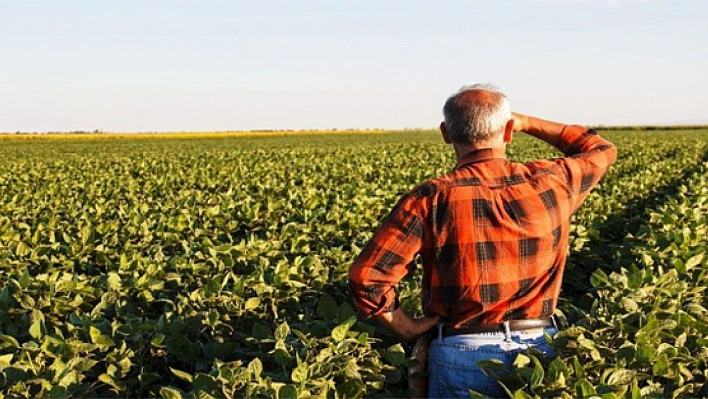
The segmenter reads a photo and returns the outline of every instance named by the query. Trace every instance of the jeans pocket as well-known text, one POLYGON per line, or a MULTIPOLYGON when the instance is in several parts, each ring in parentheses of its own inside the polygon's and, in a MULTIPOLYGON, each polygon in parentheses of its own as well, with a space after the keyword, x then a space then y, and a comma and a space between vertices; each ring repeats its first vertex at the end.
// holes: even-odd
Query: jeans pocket
POLYGON ((493 359, 505 360, 505 352, 497 347, 474 348, 457 346, 447 348, 443 346, 435 349, 435 354, 431 356, 430 366, 436 369, 431 371, 430 392, 430 398, 468 398, 470 389, 491 397, 504 397, 504 392, 500 385, 493 379, 487 376, 477 364, 478 361, 493 359))
POLYGON ((496 381, 490 378, 477 366, 463 367, 443 363, 439 363, 439 368, 440 372, 438 375, 438 393, 440 398, 469 398, 469 391, 473 390, 488 396, 500 396, 501 390, 496 381))

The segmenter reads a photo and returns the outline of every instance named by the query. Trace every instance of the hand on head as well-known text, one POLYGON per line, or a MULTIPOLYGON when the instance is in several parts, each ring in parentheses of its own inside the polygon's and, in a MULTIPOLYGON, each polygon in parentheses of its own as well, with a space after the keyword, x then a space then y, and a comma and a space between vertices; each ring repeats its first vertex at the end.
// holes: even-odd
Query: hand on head
POLYGON ((513 112, 512 113, 512 118, 514 122, 513 132, 517 132, 526 130, 528 117, 525 115, 519 113, 513 112))

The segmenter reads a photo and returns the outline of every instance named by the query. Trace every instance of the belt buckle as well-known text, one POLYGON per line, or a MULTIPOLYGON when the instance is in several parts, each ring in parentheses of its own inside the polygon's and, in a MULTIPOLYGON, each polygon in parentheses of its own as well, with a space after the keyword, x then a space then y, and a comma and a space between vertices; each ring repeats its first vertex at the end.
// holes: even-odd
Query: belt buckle
POLYGON ((510 342, 511 340, 511 334, 510 321, 508 320, 504 320, 502 324, 505 336, 505 340, 506 342, 510 342))

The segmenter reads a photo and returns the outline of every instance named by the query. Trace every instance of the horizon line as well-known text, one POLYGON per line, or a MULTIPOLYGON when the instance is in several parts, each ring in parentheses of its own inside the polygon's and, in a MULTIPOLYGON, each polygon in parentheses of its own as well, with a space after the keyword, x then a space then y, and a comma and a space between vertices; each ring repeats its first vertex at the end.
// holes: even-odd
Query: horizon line
MULTIPOLYGON (((58 130, 36 131, 1 131, 0 135, 6 136, 19 135, 46 135, 59 134, 72 135, 99 134, 112 135, 119 134, 212 134, 247 133, 288 133, 327 132, 384 132, 407 131, 436 131, 440 129, 436 126, 429 127, 374 128, 344 128, 294 129, 253 129, 245 130, 241 129, 207 130, 151 130, 117 131, 99 129, 89 130, 58 130)), ((687 123, 637 124, 618 125, 590 124, 584 125, 590 128, 605 130, 626 130, 631 129, 646 130, 697 129, 708 129, 708 121, 696 123, 687 123)))

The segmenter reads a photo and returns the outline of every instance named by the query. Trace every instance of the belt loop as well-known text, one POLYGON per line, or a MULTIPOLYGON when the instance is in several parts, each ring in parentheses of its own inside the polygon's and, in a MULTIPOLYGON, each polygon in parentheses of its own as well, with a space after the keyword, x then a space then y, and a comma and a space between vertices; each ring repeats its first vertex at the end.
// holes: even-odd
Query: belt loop
POLYGON ((442 342, 443 338, 443 325, 445 325, 441 322, 439 322, 437 326, 438 330, 438 337, 437 337, 439 342, 442 342))
POLYGON ((505 336, 505 341, 507 342, 511 342, 511 332, 509 319, 502 322, 503 327, 505 336))

